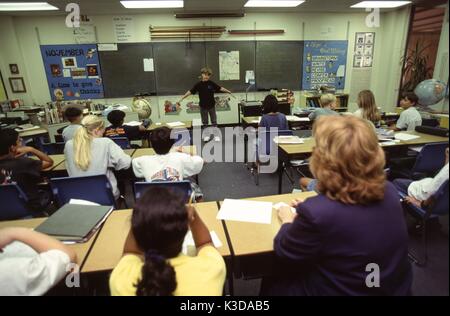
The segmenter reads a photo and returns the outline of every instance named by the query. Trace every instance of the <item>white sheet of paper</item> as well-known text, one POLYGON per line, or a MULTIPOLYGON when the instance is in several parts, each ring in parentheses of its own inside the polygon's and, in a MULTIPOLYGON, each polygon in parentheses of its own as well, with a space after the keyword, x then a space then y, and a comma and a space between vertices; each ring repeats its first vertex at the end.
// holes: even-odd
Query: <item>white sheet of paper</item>
POLYGON ((300 117, 293 115, 290 115, 286 116, 287 120, 290 121, 303 121, 308 122, 311 120, 307 117, 300 117))
MULTIPOLYGON (((196 251, 195 242, 193 238, 192 232, 189 230, 185 237, 182 247, 182 253, 186 255, 194 256, 196 255, 196 251)), ((221 248, 223 245, 221 241, 217 235, 215 231, 210 231, 211 238, 214 246, 216 248, 221 248)))
POLYGON ((252 70, 247 70, 246 73, 245 79, 245 83, 247 83, 247 84, 255 81, 255 72, 252 70))
POLYGON ((297 136, 276 136, 278 137, 274 137, 274 142, 277 144, 303 144, 304 142, 304 140, 297 136))
POLYGON ((170 127, 173 127, 184 126, 186 125, 182 122, 178 121, 174 122, 165 123, 170 127))
MULTIPOLYGON (((285 206, 289 207, 289 205, 283 202, 279 202, 279 203, 273 205, 273 208, 278 211, 281 207, 285 206)), ((296 213, 296 209, 292 207, 290 207, 291 211, 291 212, 295 214, 296 213)))
POLYGON ((154 59, 152 58, 144 58, 143 61, 144 68, 144 72, 153 72, 154 70, 154 59))
POLYGON ((406 133, 396 133, 395 135, 395 139, 403 141, 407 141, 416 139, 420 138, 420 136, 408 134, 406 133))
POLYGON ((138 126, 142 125, 142 122, 136 121, 132 121, 125 123, 122 125, 133 126, 138 126))
POLYGON ((100 204, 93 202, 85 200, 77 199, 70 199, 69 204, 84 205, 90 205, 99 206, 100 204))
POLYGON ((118 48, 117 44, 97 44, 98 50, 99 51, 117 51, 118 49, 118 48))
POLYGON ((414 147, 410 147, 408 148, 419 153, 420 152, 421 152, 424 146, 412 146, 414 147))
POLYGON ((266 224, 270 224, 272 217, 272 203, 268 202, 250 201, 243 200, 225 199, 219 212, 216 219, 224 220, 237 221, 257 223, 266 224))

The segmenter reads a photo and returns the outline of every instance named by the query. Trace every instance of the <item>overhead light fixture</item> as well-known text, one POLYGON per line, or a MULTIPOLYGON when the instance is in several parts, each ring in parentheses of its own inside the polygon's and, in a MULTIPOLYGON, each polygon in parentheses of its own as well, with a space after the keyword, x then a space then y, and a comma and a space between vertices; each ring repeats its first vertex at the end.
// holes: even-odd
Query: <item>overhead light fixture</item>
POLYGON ((205 18, 241 18, 245 16, 245 14, 243 13, 176 13, 175 16, 178 19, 186 19, 205 18))
POLYGON ((0 11, 40 11, 59 10, 58 8, 46 2, 3 2, 5 3, 0 3, 0 11))
POLYGON ((245 7, 296 7, 306 1, 300 0, 278 0, 280 1, 274 0, 249 0, 245 5, 245 7))
POLYGON ((351 6, 351 8, 394 8, 410 4, 412 2, 410 1, 363 1, 351 6))
POLYGON ((120 1, 120 2, 124 7, 128 9, 157 8, 183 8, 184 6, 184 1, 182 0, 149 0, 145 1, 120 1))

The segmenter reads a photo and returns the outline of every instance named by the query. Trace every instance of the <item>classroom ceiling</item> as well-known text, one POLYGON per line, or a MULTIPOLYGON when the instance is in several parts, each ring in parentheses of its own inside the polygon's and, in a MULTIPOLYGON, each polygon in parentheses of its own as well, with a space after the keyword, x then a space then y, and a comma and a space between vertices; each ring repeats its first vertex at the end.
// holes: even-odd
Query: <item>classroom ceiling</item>
MULTIPOLYGON (((81 15, 99 15, 122 14, 137 14, 160 13, 232 13, 237 12, 241 13, 260 12, 360 12, 364 12, 364 9, 353 9, 349 7, 361 1, 359 0, 306 0, 306 2, 295 8, 243 8, 247 0, 185 0, 184 8, 180 9, 127 9, 122 6, 118 0, 29 0, 19 2, 33 2, 46 1, 60 9, 59 11, 15 12, 0 12, 1 15, 24 16, 61 15, 65 14, 64 9, 67 3, 74 2, 80 4, 81 15)), ((429 7, 446 3, 446 0, 412 0, 414 4, 429 7)), ((0 0, 0 2, 14 2, 18 0, 0 0)))

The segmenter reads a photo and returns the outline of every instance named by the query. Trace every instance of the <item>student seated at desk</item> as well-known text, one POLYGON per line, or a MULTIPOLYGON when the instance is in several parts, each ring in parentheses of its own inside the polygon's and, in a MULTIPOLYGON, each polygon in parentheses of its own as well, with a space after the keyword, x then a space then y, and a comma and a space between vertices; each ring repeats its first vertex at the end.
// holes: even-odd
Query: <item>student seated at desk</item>
POLYGON ((336 96, 332 94, 325 94, 320 97, 320 101, 321 108, 319 108, 315 110, 311 113, 309 114, 309 118, 312 122, 313 121, 319 117, 321 116, 328 115, 340 115, 334 110, 336 107, 336 96))
MULTIPOLYGON (((186 178, 194 176, 200 173, 203 167, 204 160, 199 156, 189 154, 178 151, 174 153, 170 151, 176 141, 171 136, 171 129, 167 127, 159 127, 152 132, 150 138, 150 142, 157 155, 139 157, 134 159, 132 163, 134 173, 137 178, 145 178, 146 182, 159 181, 180 181, 186 178)), ((202 200, 203 195, 198 185, 191 180, 191 185, 194 192, 196 201, 202 200)))
POLYGON ((30 296, 43 295, 61 280, 67 274, 68 268, 70 263, 76 263, 76 255, 74 251, 54 238, 26 228, 5 228, 0 230, 0 296, 30 296))
POLYGON ((183 197, 165 188, 158 187, 147 190, 133 209, 130 232, 124 246, 123 257, 113 271, 109 282, 112 295, 141 296, 193 296, 222 295, 226 272, 224 261, 218 251, 214 248, 209 231, 193 206, 186 206, 183 197), (197 256, 191 257, 182 254, 182 243, 190 227, 197 250, 197 256))
POLYGON ((75 134, 74 138, 66 143, 64 152, 66 161, 65 162, 69 176, 87 176, 92 175, 105 174, 110 181, 114 195, 117 200, 121 196, 117 186, 117 181, 112 170, 119 170, 128 169, 131 164, 131 157, 125 153, 122 149, 109 138, 103 138, 104 130, 104 121, 100 118, 93 115, 88 115, 82 121, 82 128, 79 128, 75 134))
POLYGON ((51 200, 51 193, 39 189, 38 184, 42 182, 41 171, 53 166, 53 160, 46 154, 32 147, 26 146, 22 146, 22 141, 17 131, 10 129, 0 130, 0 184, 16 183, 27 196, 28 200, 27 205, 30 210, 37 214, 48 210, 51 200), (39 159, 33 159, 24 155, 33 155, 39 159))
POLYGON ((81 127, 81 122, 83 118, 83 114, 81 109, 77 107, 69 107, 65 110, 64 115, 70 123, 71 124, 64 128, 62 132, 62 136, 64 140, 64 142, 66 142, 70 140, 74 137, 75 132, 81 127))
POLYGON ((414 131, 417 126, 422 126, 422 119, 420 114, 415 106, 416 106, 419 100, 418 96, 413 92, 405 92, 400 102, 400 106, 404 109, 401 113, 399 118, 396 124, 389 127, 391 130, 398 131, 404 130, 409 131, 414 131))
POLYGON ((135 140, 141 138, 141 133, 146 131, 146 128, 142 125, 136 126, 132 126, 124 125, 124 119, 126 115, 124 111, 118 110, 114 110, 107 114, 107 120, 111 123, 111 126, 107 127, 105 131, 105 137, 126 137, 130 140, 135 140))
POLYGON ((283 113, 279 113, 278 105, 278 101, 276 97, 272 95, 267 95, 263 102, 263 115, 259 124, 259 126, 270 130, 270 128, 277 128, 280 130, 288 130, 289 128, 288 122, 286 117, 283 113))
POLYGON ((353 114, 357 117, 368 120, 368 121, 373 123, 375 127, 379 127, 381 119, 381 115, 376 104, 374 94, 369 90, 364 90, 359 92, 357 100, 358 108, 353 114))
POLYGON ((396 187, 398 191, 408 196, 405 199, 407 203, 413 204, 419 207, 424 207, 428 200, 433 194, 437 192, 440 187, 444 182, 449 180, 449 148, 447 148, 445 154, 445 165, 434 178, 426 178, 416 181, 409 179, 396 179, 392 182, 396 187))
POLYGON ((315 124, 313 128, 316 145, 310 160, 310 169, 318 180, 317 187, 319 194, 304 201, 295 201, 293 205, 297 212, 293 214, 290 207, 281 207, 278 214, 282 225, 274 241, 274 249, 279 262, 276 269, 280 274, 263 281, 262 295, 407 295, 411 294, 412 271, 408 256, 408 235, 402 208, 395 187, 386 181, 384 172, 385 156, 373 129, 367 121, 351 117, 322 117, 315 124), (370 286, 366 280, 373 280, 370 273, 376 270, 369 263, 376 264, 379 269, 379 287, 370 286))

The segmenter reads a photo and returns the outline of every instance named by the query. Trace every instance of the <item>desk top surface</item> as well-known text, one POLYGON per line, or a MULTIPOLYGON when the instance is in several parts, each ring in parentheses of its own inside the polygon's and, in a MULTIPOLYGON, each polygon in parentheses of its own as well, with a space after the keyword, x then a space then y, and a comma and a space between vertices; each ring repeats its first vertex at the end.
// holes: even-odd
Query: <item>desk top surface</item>
MULTIPOLYGON (((95 244, 81 271, 82 272, 95 272, 112 270, 120 260, 123 254, 123 248, 130 229, 130 223, 132 210, 119 210, 113 212, 108 218, 102 228, 95 244)), ((223 246, 218 249, 222 256, 229 256, 230 252, 221 221, 216 219, 218 210, 216 202, 196 203, 197 212, 211 231, 215 231, 221 241, 223 246)))
POLYGON ((166 127, 177 129, 184 128, 188 129, 192 128, 192 121, 179 121, 185 124, 182 126, 171 127, 166 123, 159 123, 161 122, 152 123, 147 129, 148 131, 152 131, 157 128, 165 126, 166 127))
MULTIPOLYGON (((229 234, 231 244, 235 255, 248 255, 260 253, 269 252, 273 250, 273 241, 281 226, 276 212, 273 208, 272 213, 272 219, 271 224, 263 224, 243 222, 233 221, 224 221, 229 234)), ((276 203, 280 202, 284 202, 288 204, 294 199, 306 199, 306 198, 317 195, 313 192, 302 192, 298 193, 244 199, 247 200, 260 201, 276 203)))
MULTIPOLYGON (((71 244, 67 246, 71 248, 76 252, 77 258, 77 263, 80 267, 82 269, 84 263, 88 253, 93 245, 98 233, 97 231, 86 243, 71 244)), ((32 219, 19 220, 9 221, 4 221, 0 222, 0 228, 13 227, 20 227, 33 229, 40 225, 40 224, 46 220, 46 218, 34 218, 32 219)))

